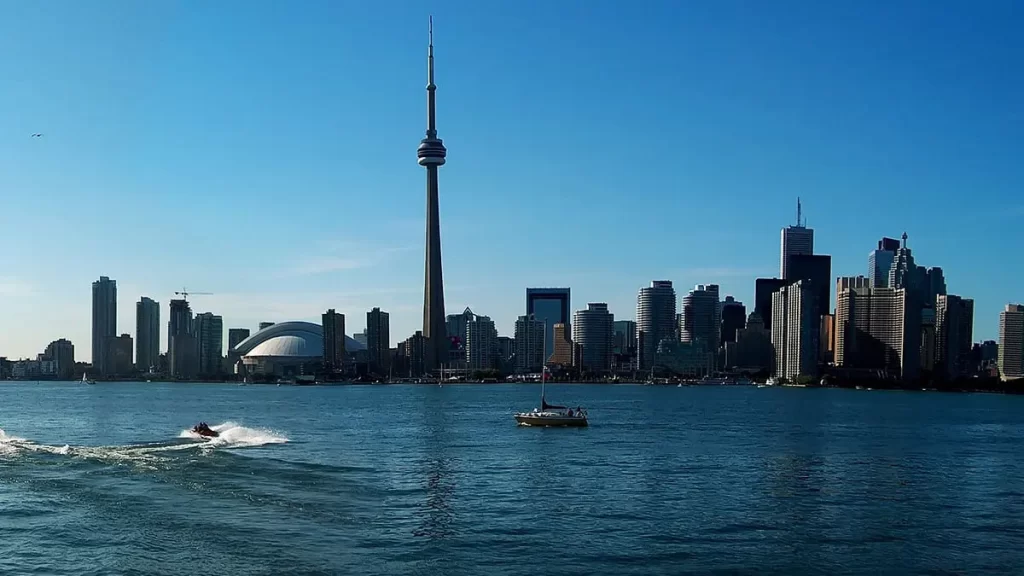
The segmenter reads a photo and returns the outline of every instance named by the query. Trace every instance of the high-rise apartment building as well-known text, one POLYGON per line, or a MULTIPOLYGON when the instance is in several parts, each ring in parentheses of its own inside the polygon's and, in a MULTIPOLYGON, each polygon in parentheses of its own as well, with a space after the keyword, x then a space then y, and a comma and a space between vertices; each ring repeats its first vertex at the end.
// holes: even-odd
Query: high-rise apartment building
POLYGON ((466 324, 466 359, 467 367, 472 370, 488 370, 496 367, 497 333, 494 322, 487 316, 474 315, 473 319, 466 324))
POLYGON ((936 316, 935 309, 926 307, 921 310, 921 324, 919 356, 920 360, 920 368, 926 374, 932 374, 935 367, 936 349, 936 316))
POLYGON ((446 318, 446 330, 448 338, 456 338, 460 345, 464 345, 466 337, 466 325, 476 316, 468 306, 462 313, 456 314, 449 314, 446 318))
POLYGON ((680 327, 680 341, 702 345, 711 353, 717 353, 721 331, 721 311, 719 297, 719 285, 698 285, 683 298, 680 327))
POLYGON ((638 294, 636 318, 637 328, 637 343, 636 347, 640 369, 650 369, 654 364, 658 345, 663 339, 674 339, 678 324, 676 320, 676 294, 671 281, 652 281, 650 286, 640 289, 638 294))
POLYGON ((519 316, 515 324, 516 371, 521 373, 539 372, 545 363, 545 323, 531 315, 519 316))
POLYGON ((905 289, 861 287, 841 290, 837 296, 835 362, 837 366, 861 369, 884 370, 905 380, 916 379, 920 370, 921 308, 913 306, 913 298, 905 289))
POLYGON ((366 313, 366 333, 368 358, 370 365, 374 369, 386 372, 389 366, 390 355, 389 351, 390 347, 389 314, 376 307, 366 313))
POLYGON ((764 370, 770 370, 774 364, 774 347, 771 341, 771 330, 766 328, 760 314, 755 311, 748 316, 745 328, 737 330, 736 342, 726 344, 725 350, 726 368, 740 368, 754 372, 764 370))
POLYGON ((346 356, 345 316, 336 312, 335 309, 329 309, 322 316, 322 325, 324 341, 323 357, 325 368, 330 372, 341 370, 346 356))
POLYGON ((742 302, 735 300, 733 296, 727 296, 721 305, 721 320, 720 341, 723 345, 727 342, 735 342, 736 335, 736 331, 745 327, 747 315, 745 307, 742 302))
POLYGON ((967 375, 971 362, 971 355, 973 343, 973 320, 974 303, 972 299, 965 299, 955 295, 940 295, 936 297, 935 317, 936 335, 936 374, 940 373, 951 379, 967 375))
POLYGON ((168 358, 171 376, 180 380, 195 378, 199 371, 198 347, 193 328, 193 320, 191 308, 186 300, 171 300, 169 307, 168 336, 168 358))
POLYGON ((160 348, 160 310, 159 303, 147 297, 142 297, 136 305, 136 336, 135 340, 136 354, 135 365, 139 371, 148 372, 151 368, 155 370, 159 364, 160 348))
POLYGON ((797 224, 782 229, 781 236, 780 275, 781 279, 789 279, 788 267, 790 257, 796 255, 813 255, 814 235, 813 229, 807 228, 802 220, 801 204, 798 197, 797 208, 797 224))
POLYGON ((50 343, 45 350, 44 356, 55 363, 55 375, 58 379, 67 380, 73 376, 75 367, 74 348, 73 343, 66 339, 60 339, 50 343))
POLYGON ((408 364, 409 374, 410 379, 424 375, 425 368, 424 363, 425 347, 426 343, 421 331, 416 331, 412 336, 399 345, 399 351, 401 356, 405 357, 408 364))
POLYGON ((791 256, 787 272, 790 276, 786 279, 794 281, 801 280, 809 284, 816 301, 814 304, 815 314, 820 317, 831 313, 831 255, 812 255, 801 254, 791 256))
POLYGON ((614 331, 614 315, 610 313, 606 303, 588 303, 586 310, 579 310, 575 312, 572 327, 573 339, 573 345, 581 348, 580 355, 581 364, 580 368, 593 372, 602 372, 610 370, 612 366, 614 331))
POLYGON ((198 366, 199 374, 206 376, 214 376, 222 373, 223 367, 223 320, 221 316, 207 312, 196 315, 193 321, 194 328, 193 332, 196 338, 198 353, 198 366))
POLYGON ((793 381, 800 376, 813 378, 817 372, 817 361, 819 349, 818 335, 820 320, 816 307, 816 287, 811 283, 800 280, 793 284, 783 287, 773 295, 773 312, 772 341, 775 351, 775 376, 793 381))
POLYGON ((550 357, 554 350, 554 339, 553 328, 556 323, 570 325, 571 303, 570 288, 527 288, 526 295, 526 315, 533 315, 535 319, 545 323, 545 341, 544 358, 550 357))
POLYGON ((113 373, 113 367, 108 364, 110 357, 109 347, 112 339, 116 337, 117 311, 117 292, 116 281, 104 276, 92 283, 92 361, 93 369, 104 375, 109 375, 113 373))
POLYGON ((892 238, 884 237, 878 242, 877 249, 869 253, 868 262, 868 277, 872 287, 879 288, 888 286, 889 275, 896 252, 900 247, 900 241, 892 238))
POLYGON ((113 337, 109 339, 108 349, 109 359, 106 365, 110 367, 110 375, 116 375, 123 376, 131 374, 133 370, 133 338, 128 334, 122 334, 118 337, 113 337))
POLYGON ((249 337, 251 333, 249 329, 245 328, 232 328, 228 330, 228 349, 232 350, 240 343, 249 337))
POLYGON ((1004 380, 1024 378, 1024 305, 1016 304, 1008 304, 1000 315, 999 330, 998 357, 997 365, 1000 375, 1004 380))

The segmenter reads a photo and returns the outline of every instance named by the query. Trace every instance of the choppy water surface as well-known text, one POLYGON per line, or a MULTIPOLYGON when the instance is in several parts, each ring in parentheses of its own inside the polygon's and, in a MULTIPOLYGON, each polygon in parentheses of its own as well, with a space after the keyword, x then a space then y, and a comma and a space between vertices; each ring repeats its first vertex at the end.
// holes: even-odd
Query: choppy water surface
POLYGON ((590 408, 592 427, 578 431, 516 428, 510 411, 532 407, 538 399, 536 386, 241 387, 224 385, 11 383, 0 386, 0 574, 465 574, 894 573, 1024 574, 1024 397, 792 389, 551 386, 550 397, 590 408), (185 432, 200 419, 216 425, 223 437, 209 443, 185 432))

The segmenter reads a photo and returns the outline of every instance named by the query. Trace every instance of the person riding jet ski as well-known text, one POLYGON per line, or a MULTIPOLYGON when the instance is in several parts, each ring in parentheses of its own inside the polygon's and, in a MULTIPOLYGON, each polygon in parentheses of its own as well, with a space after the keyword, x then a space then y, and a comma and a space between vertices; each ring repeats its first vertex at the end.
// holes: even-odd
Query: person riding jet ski
POLYGON ((218 432, 212 429, 204 422, 201 422, 192 429, 192 432, 205 437, 216 437, 219 435, 218 432))

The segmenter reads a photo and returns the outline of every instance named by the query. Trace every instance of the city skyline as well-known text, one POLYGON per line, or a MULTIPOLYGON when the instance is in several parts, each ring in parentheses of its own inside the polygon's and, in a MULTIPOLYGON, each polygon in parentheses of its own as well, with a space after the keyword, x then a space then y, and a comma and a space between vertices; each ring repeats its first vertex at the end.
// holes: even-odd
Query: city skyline
MULTIPOLYGON (((1008 247, 1024 242, 1016 221, 1024 212, 1015 190, 1020 190, 1019 144, 1001 135, 1019 132, 1019 81, 999 76, 1009 56, 982 51, 981 35, 950 50, 940 32, 972 25, 992 38, 1010 34, 996 7, 965 13, 954 9, 921 13, 901 6, 849 15, 843 8, 801 5, 800 13, 824 23, 818 29, 786 28, 791 45, 745 22, 774 13, 770 7, 750 6, 742 15, 722 6, 679 7, 652 4, 650 14, 628 18, 614 6, 593 7, 585 16, 559 5, 538 16, 511 3, 484 7, 454 4, 436 12, 445 37, 444 99, 438 102, 447 137, 458 142, 458 159, 446 173, 442 213, 448 310, 472 309, 493 319, 500 335, 512 335, 527 286, 568 286, 574 293, 573 312, 604 301, 617 319, 634 319, 636 293, 653 279, 671 279, 681 296, 697 284, 719 284, 722 294, 753 304, 755 278, 777 276, 779 230, 792 222, 793 199, 800 195, 817 253, 832 255, 832 277, 867 274, 867 256, 881 237, 908 233, 917 260, 943 268, 950 293, 974 300, 974 340, 997 340, 999 312, 1022 299, 1023 272, 999 265, 978 245, 987 236, 1008 247), (884 53, 854 53, 873 33, 921 19, 933 25, 909 27, 904 41, 884 53), (603 241, 612 229, 644 221, 645 250, 603 241), (621 162, 609 164, 592 151, 595 140, 631 142, 621 162), (569 43, 536 26, 558 16, 583 18, 562 30, 569 43), (933 66, 902 73, 926 54, 928 62, 966 61, 964 69, 933 66), (512 148, 518 150, 515 179, 504 178, 512 148), (845 42, 828 40, 842 15, 845 42), (679 215, 691 210, 706 216, 679 226, 679 215), (481 64, 501 60, 501 74, 481 64), (527 89, 507 91, 510 77, 527 89), (554 246, 571 258, 549 258, 554 246), (898 71, 902 83, 881 82, 898 71), (735 47, 758 46, 757 56, 735 47), (600 81, 611 70, 617 82, 600 81)), ((19 112, 0 136, 0 189, 9 190, 0 235, 7 271, 0 276, 6 323, 24 328, 0 335, 0 355, 31 358, 56 338, 69 338, 80 361, 92 357, 86 285, 105 275, 118 282, 116 334, 134 334, 135 303, 145 295, 165 305, 182 283, 215 293, 190 300, 193 310, 223 316, 225 328, 255 328, 259 321, 310 320, 332 307, 352 318, 350 333, 359 332, 363 313, 377 306, 391 314, 391 347, 422 327, 423 172, 409 162, 408 141, 422 123, 422 13, 390 16, 361 5, 343 19, 339 8, 319 5, 280 24, 264 7, 245 14, 255 33, 232 48, 214 28, 238 15, 230 6, 209 6, 165 24, 165 7, 135 7, 123 16, 139 33, 119 36, 112 17, 74 6, 55 16, 29 5, 0 25, 0 49, 29 56, 0 105, 19 112), (310 61, 308 69, 262 58, 261 35, 285 35, 289 60, 310 61), (176 26, 195 35, 193 49, 164 52, 150 38, 173 32, 176 26), (69 61, 44 41, 57 34, 85 47, 69 61), (310 27, 331 38, 334 56, 327 60, 305 32, 310 27), (124 85, 110 54, 134 53, 124 85), (198 260, 212 245, 222 254, 212 267, 198 260), (282 93, 260 91, 263 71, 282 93), (69 110, 63 97, 68 89, 82 95, 69 110), (193 84, 180 81, 179 68, 193 74, 193 84), (138 85, 143 98, 122 101, 138 85), (223 66, 238 74, 218 80, 223 66), (261 233, 272 225, 279 241, 261 233), (66 88, 49 78, 68 76, 66 88), (295 209, 303 198, 315 207, 295 209)))

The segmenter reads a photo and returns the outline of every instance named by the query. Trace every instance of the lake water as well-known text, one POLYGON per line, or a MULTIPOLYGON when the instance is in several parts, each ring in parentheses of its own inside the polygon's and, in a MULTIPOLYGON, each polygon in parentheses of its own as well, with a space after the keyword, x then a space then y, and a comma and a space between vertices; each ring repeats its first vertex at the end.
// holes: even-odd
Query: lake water
POLYGON ((765 574, 1024 574, 1024 397, 840 390, 582 385, 549 387, 549 399, 588 407, 592 424, 588 429, 535 429, 516 427, 510 412, 538 404, 536 385, 293 387, 161 384, 58 384, 4 383, 0 393, 0 574, 429 574, 462 575, 754 573, 765 574), (205 444, 183 432, 201 419, 223 430, 223 438, 205 444))

